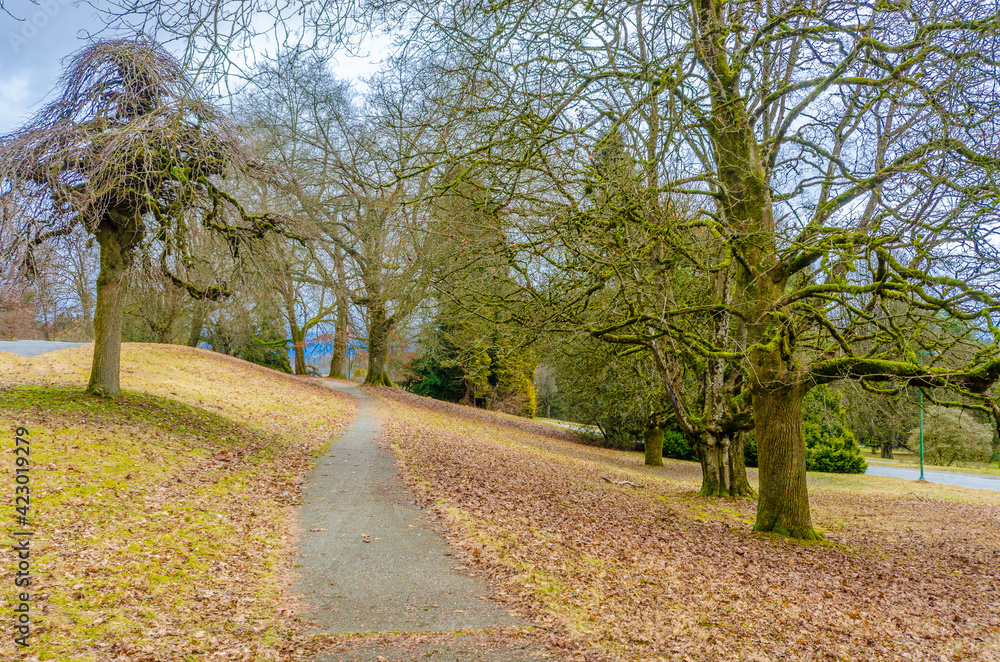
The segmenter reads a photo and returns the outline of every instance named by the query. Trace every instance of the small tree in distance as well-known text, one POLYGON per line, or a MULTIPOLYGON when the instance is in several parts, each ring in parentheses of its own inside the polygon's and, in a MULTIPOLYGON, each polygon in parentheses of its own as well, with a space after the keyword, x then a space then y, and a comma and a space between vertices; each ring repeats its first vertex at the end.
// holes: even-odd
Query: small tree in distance
POLYGON ((95 347, 88 392, 114 397, 120 394, 119 363, 127 275, 140 250, 157 255, 147 263, 159 266, 170 280, 197 298, 216 299, 224 294, 222 286, 199 286, 178 276, 192 259, 189 247, 192 232, 199 226, 225 239, 235 259, 246 253, 246 242, 277 228, 272 216, 250 214, 220 183, 229 176, 260 175, 234 124, 199 96, 178 61, 156 44, 147 40, 125 41, 98 41, 74 55, 60 80, 61 94, 19 130, 0 139, 0 200, 14 229, 11 237, 30 278, 35 248, 54 238, 68 236, 79 225, 96 238, 101 250, 94 325, 95 347))
MULTIPOLYGON (((992 455, 993 430, 990 425, 977 422, 971 412, 940 406, 930 406, 925 413, 923 425, 924 441, 924 458, 930 464, 949 466, 958 461, 988 462, 992 455)), ((919 428, 914 428, 909 434, 908 447, 916 453, 919 448, 919 428)))

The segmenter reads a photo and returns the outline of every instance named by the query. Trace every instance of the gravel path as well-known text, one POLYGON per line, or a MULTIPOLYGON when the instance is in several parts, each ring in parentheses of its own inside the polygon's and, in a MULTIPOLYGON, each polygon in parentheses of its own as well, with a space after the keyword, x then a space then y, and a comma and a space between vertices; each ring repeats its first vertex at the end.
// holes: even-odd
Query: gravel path
MULTIPOLYGON (((304 596, 311 609, 304 615, 317 624, 316 633, 430 632, 447 633, 475 630, 493 630, 530 625, 485 598, 487 583, 466 573, 443 537, 432 530, 427 515, 412 502, 412 498, 399 476, 392 451, 379 446, 379 429, 386 417, 379 399, 350 384, 323 381, 329 386, 349 393, 361 402, 358 417, 317 461, 317 465, 307 479, 299 515, 302 536, 296 592, 304 596)), ((537 649, 521 638, 496 648, 495 637, 462 636, 436 639, 416 645, 380 641, 322 654, 320 660, 422 659, 444 662, 482 660, 512 661, 540 659, 537 649)))

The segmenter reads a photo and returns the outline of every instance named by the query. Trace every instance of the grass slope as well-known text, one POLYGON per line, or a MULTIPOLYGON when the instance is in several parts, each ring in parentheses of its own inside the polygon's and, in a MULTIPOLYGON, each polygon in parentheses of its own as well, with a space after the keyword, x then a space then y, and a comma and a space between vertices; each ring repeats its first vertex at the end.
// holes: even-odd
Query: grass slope
POLYGON ((641 455, 581 446, 568 441, 561 433, 543 434, 527 425, 510 426, 501 416, 489 421, 479 412, 377 388, 393 412, 387 436, 398 453, 406 482, 433 508, 454 543, 464 550, 465 562, 481 566, 493 575, 497 593, 528 616, 549 626, 568 660, 1000 660, 1000 596, 995 589, 1000 572, 1000 494, 889 478, 813 474, 809 476, 814 521, 826 533, 826 542, 805 544, 751 531, 756 504, 750 499, 713 500, 696 496, 701 474, 696 464, 670 461, 663 468, 644 468, 641 455), (603 478, 634 483, 637 487, 607 483, 603 478))
MULTIPOLYGON (((0 523, 6 538, 14 530, 13 431, 19 425, 30 430, 32 507, 32 616, 36 624, 29 653, 43 660, 270 660, 285 656, 295 628, 286 591, 290 549, 289 524, 310 457, 348 422, 356 410, 352 400, 317 385, 210 352, 173 346, 129 344, 123 347, 123 397, 115 403, 83 394, 92 354, 87 346, 27 359, 0 353, 0 418, 9 432, 2 455, 7 510, 0 523)), ((0 568, 5 613, 11 613, 14 563, 9 557, 0 568)), ((0 659, 15 659, 11 635, 0 638, 0 659)))

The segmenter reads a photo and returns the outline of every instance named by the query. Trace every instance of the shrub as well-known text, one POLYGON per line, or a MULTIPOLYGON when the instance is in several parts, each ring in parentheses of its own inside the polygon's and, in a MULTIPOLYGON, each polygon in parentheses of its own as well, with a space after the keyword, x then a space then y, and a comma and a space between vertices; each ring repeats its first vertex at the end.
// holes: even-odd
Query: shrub
POLYGON ((851 432, 847 430, 845 436, 826 439, 806 449, 806 471, 814 471, 836 473, 865 473, 868 464, 861 454, 856 440, 851 432))
POLYGON ((662 453, 663 457, 681 460, 693 460, 697 459, 694 452, 687 442, 682 432, 676 429, 666 427, 663 431, 663 444, 662 453))
POLYGON ((755 434, 753 431, 748 431, 743 434, 743 442, 745 466, 750 467, 758 467, 758 452, 755 434))
POLYGON ((438 352, 428 351, 412 360, 406 367, 405 376, 401 383, 404 389, 419 395, 445 401, 458 402, 464 396, 464 377, 460 368, 456 365, 444 365, 438 352))
MULTIPOLYGON (((991 426, 976 421, 972 413, 954 408, 931 406, 924 413, 924 458, 927 463, 949 466, 956 461, 988 462, 992 455, 993 430, 991 426)), ((916 452, 919 448, 919 428, 914 428, 910 434, 908 442, 910 449, 916 452)))
POLYGON ((862 455, 855 436, 846 426, 846 413, 842 405, 840 395, 824 385, 814 388, 804 399, 802 408, 803 416, 802 430, 806 446, 806 470, 836 473, 865 473, 867 464, 862 455))

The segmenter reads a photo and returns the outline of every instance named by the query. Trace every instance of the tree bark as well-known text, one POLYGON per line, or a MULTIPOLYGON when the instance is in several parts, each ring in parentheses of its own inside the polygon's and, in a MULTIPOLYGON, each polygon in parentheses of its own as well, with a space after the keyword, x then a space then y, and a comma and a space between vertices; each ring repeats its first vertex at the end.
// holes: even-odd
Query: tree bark
POLYGON ((760 489, 755 530, 767 531, 802 539, 813 540, 820 538, 811 523, 806 480, 805 447, 801 427, 801 405, 806 389, 797 383, 773 388, 754 387, 753 401, 759 462, 760 489))
POLYGON ((384 304, 372 304, 369 310, 370 314, 368 369, 364 384, 369 385, 393 386, 388 374, 387 369, 389 334, 391 330, 392 321, 387 318, 384 304))
POLYGON ((730 487, 729 462, 729 448, 726 439, 705 432, 701 442, 702 469, 703 477, 702 486, 698 494, 702 496, 719 497, 729 496, 730 487))
POLYGON ((892 443, 886 442, 881 444, 881 457, 885 459, 893 459, 893 452, 892 443))
POLYGON ((655 426, 645 428, 644 433, 645 466, 663 466, 662 453, 664 437, 662 428, 655 426))
POLYGON ((307 369, 304 353, 304 334, 295 322, 291 326, 291 337, 293 345, 294 365, 294 373, 297 375, 306 375, 307 369))
POLYGON ((86 339, 91 340, 94 338, 94 326, 92 316, 92 297, 91 290, 85 285, 87 285, 85 276, 78 276, 76 280, 77 291, 81 304, 83 328, 86 339))
POLYGON ((190 347, 197 347, 200 342, 202 332, 204 325, 204 301, 201 299, 194 299, 190 332, 186 344, 190 347))
POLYGON ((290 338, 292 343, 294 362, 294 374, 298 375, 302 375, 306 374, 306 366, 304 354, 304 333, 297 323, 294 306, 290 297, 286 302, 286 315, 289 326, 290 338))
POLYGON ((345 379, 346 357, 348 333, 348 326, 347 303, 346 297, 338 297, 338 315, 334 338, 334 344, 329 375, 331 377, 345 379))
POLYGON ((336 246, 334 254, 337 279, 337 320, 335 332, 333 354, 331 358, 330 377, 339 378, 346 378, 348 339, 349 341, 349 309, 348 289, 344 263, 344 257, 340 248, 336 246))
POLYGON ((100 250, 100 271, 97 281, 97 294, 94 321, 95 336, 93 361, 87 391, 93 394, 114 398, 120 396, 120 357, 127 275, 132 249, 136 241, 135 232, 123 230, 110 220, 103 220, 96 234, 100 250))
POLYGON ((755 497, 756 493, 751 486, 747 478, 742 438, 742 434, 736 434, 730 438, 729 451, 729 472, 730 478, 729 495, 735 497, 755 497))

